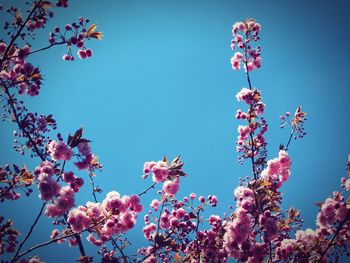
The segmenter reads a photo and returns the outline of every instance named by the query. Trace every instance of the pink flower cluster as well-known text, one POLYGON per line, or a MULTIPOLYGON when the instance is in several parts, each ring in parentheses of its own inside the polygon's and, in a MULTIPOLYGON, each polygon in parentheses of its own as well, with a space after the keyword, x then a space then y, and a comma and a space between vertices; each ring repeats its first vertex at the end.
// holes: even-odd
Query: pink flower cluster
POLYGON ((92 50, 90 49, 79 49, 77 53, 80 59, 84 59, 92 56, 92 50))
POLYGON ((69 211, 68 218, 67 220, 74 232, 78 233, 89 228, 92 233, 96 234, 98 238, 95 238, 93 234, 89 235, 88 240, 93 244, 98 246, 108 241, 111 236, 128 231, 133 228, 136 222, 137 214, 142 211, 142 207, 139 196, 135 195, 129 196, 122 196, 117 192, 113 191, 108 194, 101 204, 99 203, 88 202, 85 206, 79 206, 76 208, 69 211))
POLYGON ((254 97, 253 99, 254 94, 253 90, 247 88, 243 88, 236 94, 236 98, 239 102, 243 101, 247 104, 249 105, 253 103, 254 97))
POLYGON ((62 178, 66 183, 70 184, 70 187, 75 191, 73 192, 78 192, 81 187, 83 186, 84 182, 85 181, 81 178, 76 177, 74 173, 70 171, 71 172, 67 172, 63 173, 62 178))
POLYGON ((152 180, 156 183, 164 182, 162 188, 164 193, 169 196, 173 196, 178 192, 180 184, 179 174, 176 173, 178 172, 182 173, 181 168, 177 171, 176 169, 171 172, 169 165, 164 161, 160 161, 156 162, 152 161, 151 162, 147 162, 144 164, 143 173, 143 177, 144 179, 148 177, 148 176, 152 171, 153 177, 152 175, 152 180))
POLYGON ((75 23, 65 25, 64 29, 57 27, 54 28, 53 32, 50 33, 49 41, 51 45, 58 44, 67 44, 68 53, 63 55, 63 60, 72 61, 75 59, 72 53, 72 46, 78 48, 77 54, 81 60, 92 56, 92 50, 85 47, 85 40, 92 38, 98 39, 102 39, 102 32, 95 31, 97 26, 94 24, 87 27, 87 26, 90 21, 88 18, 84 18, 80 17, 78 22, 73 22, 75 23), (72 35, 69 37, 66 35, 72 35))
POLYGON ((234 70, 240 70, 240 64, 243 63, 245 70, 250 71, 257 68, 261 68, 261 50, 259 46, 252 48, 252 42, 259 40, 258 34, 261 28, 260 24, 251 19, 247 19, 246 21, 235 23, 232 30, 233 36, 234 37, 231 42, 231 46, 232 50, 237 46, 242 50, 243 54, 237 51, 231 59, 231 65, 234 70))
POLYGON ((243 57, 242 53, 238 52, 237 51, 231 59, 231 64, 233 69, 238 70, 241 68, 241 61, 243 57))
POLYGON ((47 149, 52 159, 55 161, 61 160, 68 161, 72 158, 73 154, 73 152, 71 148, 62 141, 57 141, 53 140, 49 142, 47 146, 47 149))
POLYGON ((150 161, 152 162, 146 162, 144 165, 143 174, 144 172, 144 178, 148 178, 147 177, 151 171, 153 173, 152 180, 157 183, 165 181, 168 177, 169 173, 169 168, 166 162, 162 161, 157 161, 159 162, 150 161))
POLYGON ((162 188, 166 195, 173 196, 178 192, 179 188, 179 177, 177 177, 173 180, 166 180, 164 183, 162 188))
POLYGON ((242 246, 252 232, 252 228, 254 220, 250 213, 248 213, 245 209, 238 207, 235 212, 235 218, 231 222, 227 222, 226 228, 226 232, 224 236, 224 246, 230 258, 231 257, 239 260, 241 252, 243 250, 242 246))
POLYGON ((85 142, 80 142, 77 147, 80 154, 83 158, 83 159, 78 162, 76 162, 74 163, 78 169, 79 170, 84 170, 89 169, 92 165, 92 164, 95 159, 94 155, 91 152, 90 146, 89 143, 84 141, 85 142))
POLYGON ((253 208, 255 203, 254 192, 250 188, 242 186, 240 186, 235 189, 234 194, 236 201, 237 207, 247 211, 249 211, 253 208))
POLYGON ((260 228, 261 228, 264 234, 264 239, 267 240, 272 240, 277 236, 278 232, 278 218, 276 215, 270 214, 272 213, 268 210, 267 210, 262 214, 260 214, 259 219, 260 228))
POLYGON ((290 170, 291 162, 290 158, 285 150, 280 150, 279 153, 279 157, 274 159, 267 162, 267 168, 263 170, 261 174, 263 178, 269 181, 276 183, 276 186, 279 187, 281 186, 283 182, 287 181, 289 176, 290 176, 290 170))
POLYGON ((349 209, 348 209, 346 204, 340 200, 336 200, 339 195, 339 193, 335 191, 335 198, 327 198, 324 203, 323 203, 319 212, 317 216, 317 221, 316 219, 317 226, 321 229, 326 229, 330 226, 338 222, 342 222, 346 217, 349 209))
POLYGON ((248 159, 255 158, 254 165, 254 177, 258 174, 264 166, 266 157, 265 155, 266 149, 266 142, 263 136, 267 129, 267 124, 263 117, 258 116, 264 113, 265 105, 261 100, 261 92, 255 89, 242 88, 237 94, 236 97, 238 101, 244 101, 249 107, 248 112, 243 112, 242 110, 238 110, 236 114, 236 118, 240 120, 246 120, 248 124, 244 126, 242 125, 238 126, 237 152, 242 154, 238 157, 241 164, 244 159, 248 159))
POLYGON ((53 176, 54 172, 52 167, 52 163, 47 161, 43 161, 35 170, 35 175, 37 176, 38 188, 40 193, 39 197, 43 200, 49 200, 58 195, 58 194, 60 190, 60 186, 53 178, 53 176))
MULTIPOLYGON (((11 49, 7 55, 7 57, 12 57, 4 62, 8 65, 5 67, 1 67, 3 68, 0 72, 0 76, 5 83, 9 82, 16 83, 17 88, 20 95, 25 92, 31 96, 35 96, 39 94, 39 90, 41 86, 41 79, 40 71, 38 67, 34 67, 31 63, 26 62, 27 55, 30 51, 30 47, 27 45, 22 48, 14 47, 11 49)), ((4 42, 0 42, 0 57, 3 56, 7 46, 4 42)))
POLYGON ((46 216, 53 218, 62 216, 67 212, 74 206, 75 200, 74 198, 75 192, 70 186, 65 186, 60 189, 58 197, 54 199, 52 203, 47 205, 45 211, 46 216))
POLYGON ((239 125, 237 130, 238 130, 239 135, 238 139, 238 143, 239 145, 243 145, 245 140, 246 140, 248 136, 252 131, 250 127, 248 126, 239 125))

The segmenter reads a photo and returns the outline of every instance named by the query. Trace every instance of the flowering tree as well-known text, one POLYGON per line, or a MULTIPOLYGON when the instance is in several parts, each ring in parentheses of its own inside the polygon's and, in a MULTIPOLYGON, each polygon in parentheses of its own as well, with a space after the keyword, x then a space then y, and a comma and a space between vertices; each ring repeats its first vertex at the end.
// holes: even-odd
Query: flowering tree
MULTIPOLYGON (((68 8, 68 0, 59 0, 55 3, 40 0, 29 3, 25 15, 15 7, 9 7, 6 11, 10 17, 4 28, 9 38, 0 40, 0 56, 1 102, 3 106, 3 121, 10 121, 16 124, 14 149, 21 155, 28 154, 38 162, 34 172, 12 163, 0 167, 0 201, 5 202, 15 202, 23 193, 29 197, 37 188, 42 205, 28 231, 20 237, 14 221, 0 217, 0 255, 5 256, 12 262, 40 262, 39 256, 31 256, 39 248, 65 242, 78 249, 80 254, 79 262, 225 262, 231 258, 241 262, 337 262, 341 256, 347 255, 350 236, 350 202, 344 194, 350 190, 350 179, 341 178, 341 186, 344 192, 338 191, 321 203, 316 222, 316 229, 301 230, 302 222, 299 211, 293 208, 281 211, 282 195, 280 188, 288 179, 291 173, 291 160, 288 151, 292 139, 302 138, 306 133, 303 126, 307 115, 298 106, 293 116, 288 112, 281 117, 281 127, 291 127, 289 140, 281 146, 276 158, 267 160, 267 144, 264 135, 268 128, 267 122, 263 117, 265 106, 262 100, 262 92, 253 87, 249 73, 261 67, 261 49, 258 44, 261 26, 251 18, 233 25, 231 49, 238 49, 231 59, 232 68, 239 71, 242 67, 247 77, 247 88, 242 88, 236 95, 237 100, 245 105, 245 109, 237 111, 236 117, 245 124, 238 127, 237 151, 240 163, 247 162, 251 163, 251 176, 242 180, 234 192, 236 207, 233 212, 222 216, 204 213, 207 206, 216 207, 219 201, 215 195, 197 197, 194 192, 180 200, 176 197, 182 178, 187 175, 182 169, 184 164, 178 156, 170 162, 165 156, 162 160, 145 162, 143 169, 144 179, 151 177, 150 186, 140 193, 123 196, 116 191, 109 192, 103 200, 98 200, 97 194, 102 190, 95 186, 95 173, 102 168, 81 128, 65 138, 59 133, 53 116, 29 112, 20 96, 39 96, 42 82, 41 70, 29 62, 30 55, 61 45, 68 48, 63 60, 73 61, 77 55, 81 60, 92 56, 92 50, 86 47, 88 39, 102 39, 102 33, 98 31, 96 24, 90 24, 89 19, 79 18, 76 23, 54 28, 49 37, 49 44, 33 51, 30 43, 39 29, 45 27, 48 20, 53 17, 55 8, 68 8), (142 196, 161 185, 156 198, 150 204, 151 209, 144 217, 143 235, 149 246, 140 248, 133 254, 127 254, 125 250, 129 243, 126 233, 135 226, 139 214, 142 210, 142 196), (52 218, 53 228, 50 240, 30 247, 25 243, 36 229, 39 219, 44 216, 52 218), (75 195, 83 187, 86 180, 91 184, 92 200, 83 205, 76 204, 75 195), (97 255, 86 255, 84 247, 85 239, 97 247, 97 255), (86 177, 77 177, 77 171, 86 171, 86 177), (74 169, 66 170, 66 163, 73 163, 74 169)), ((350 176, 350 159, 346 170, 350 176)))

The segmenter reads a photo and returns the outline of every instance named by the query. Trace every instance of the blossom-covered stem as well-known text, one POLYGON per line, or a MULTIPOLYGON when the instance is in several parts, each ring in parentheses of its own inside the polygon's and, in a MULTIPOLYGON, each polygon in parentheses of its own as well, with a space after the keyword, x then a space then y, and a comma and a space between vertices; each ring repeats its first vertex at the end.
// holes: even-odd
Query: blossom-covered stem
POLYGON ((24 134, 27 137, 34 149, 36 154, 39 156, 42 161, 45 161, 45 157, 43 153, 39 150, 36 144, 33 140, 31 136, 25 128, 21 125, 18 114, 15 107, 15 102, 11 94, 10 93, 8 88, 5 83, 1 80, 3 88, 4 91, 8 98, 7 98, 12 110, 13 115, 17 124, 19 128, 24 134))
POLYGON ((10 50, 12 46, 16 40, 20 35, 25 26, 30 19, 32 15, 33 15, 35 11, 41 4, 43 0, 39 0, 33 7, 31 11, 28 15, 23 23, 17 32, 12 38, 4 53, 3 57, 0 61, 0 68, 2 68, 2 65, 4 61, 8 59, 7 56, 7 55, 10 50))
POLYGON ((335 232, 332 238, 329 242, 327 246, 323 252, 322 252, 320 257, 318 261, 316 262, 321 262, 323 258, 331 247, 332 246, 334 241, 338 235, 344 225, 350 218, 350 209, 348 209, 347 214, 344 220, 340 223, 335 232))
MULTIPOLYGON (((8 101, 10 105, 16 122, 19 128, 31 143, 34 149, 34 151, 37 155, 43 162, 46 159, 44 155, 39 149, 36 144, 33 140, 31 136, 28 132, 21 124, 15 107, 15 103, 13 98, 4 82, 1 80, 3 88, 4 91, 8 98, 8 101)), ((38 221, 42 214, 44 208, 47 203, 47 202, 48 201, 44 202, 36 218, 26 236, 19 246, 17 251, 11 262, 15 262, 18 258, 17 256, 20 250, 24 244, 31 234, 38 221)), ((84 248, 81 241, 80 236, 77 235, 76 237, 81 255, 85 256, 84 248)))
MULTIPOLYGON (((246 75, 250 91, 251 89, 252 91, 252 86, 249 73, 248 68, 248 52, 246 44, 244 48, 245 63, 246 75)), ((246 33, 246 39, 248 39, 248 35, 246 33)))
MULTIPOLYGON (((15 103, 12 96, 9 91, 5 84, 4 84, 2 80, 2 83, 4 91, 8 97, 8 100, 11 107, 17 124, 19 128, 25 135, 31 143, 34 149, 34 151, 39 157, 43 162, 46 159, 44 155, 39 149, 36 145, 31 136, 21 124, 15 107, 15 103)), ((33 223, 29 231, 26 236, 26 237, 22 242, 19 247, 16 254, 18 255, 18 254, 24 243, 29 237, 42 214, 44 208, 47 203, 47 202, 48 201, 44 202, 40 211, 37 217, 33 223)), ((78 243, 80 252, 82 256, 85 256, 85 253, 83 245, 81 239, 79 235, 76 235, 76 239, 78 243)), ((15 261, 16 255, 13 258, 13 262, 15 261)), ((65 161, 64 164, 62 165, 65 165, 65 161)), ((62 170, 61 173, 62 175, 62 170)))
POLYGON ((48 201, 45 201, 42 205, 42 206, 36 218, 30 228, 27 234, 23 240, 18 247, 18 248, 15 254, 11 260, 11 263, 16 261, 23 256, 23 253, 19 255, 19 253, 24 244, 33 232, 34 228, 38 222, 48 201))
MULTIPOLYGON (((253 131, 249 133, 251 144, 251 157, 252 167, 254 178, 255 179, 257 179, 258 176, 255 167, 255 161, 254 154, 255 150, 254 143, 253 135, 253 131)), ((248 69, 248 62, 247 51, 247 47, 245 47, 244 51, 245 55, 245 59, 246 75, 249 86, 249 89, 252 90, 252 86, 248 69)), ((249 115, 250 115, 248 119, 249 127, 251 124, 251 113, 253 110, 253 106, 251 103, 249 111, 249 115)), ((246 37, 248 37, 247 35, 246 37)))
MULTIPOLYGON (((127 258, 123 251, 118 245, 116 241, 113 237, 110 237, 110 240, 114 247, 115 248, 120 252, 123 259, 123 261, 124 263, 127 262, 127 258)), ((91 175, 89 175, 90 179, 90 181, 92 188, 92 193, 94 200, 97 203, 98 202, 97 197, 95 193, 95 186, 94 181, 91 175)))
POLYGON ((140 196, 141 196, 147 193, 150 189, 155 188, 155 185, 158 183, 156 182, 155 182, 146 189, 137 195, 140 196))
MULTIPOLYGON (((48 202, 49 201, 45 201, 42 205, 42 206, 36 218, 30 228, 27 234, 23 240, 20 244, 16 252, 16 253, 12 259, 11 262, 14 262, 22 256, 18 256, 19 253, 21 249, 25 243, 32 233, 35 227, 43 213, 43 211, 45 207, 48 202)), ((61 170, 60 175, 57 179, 57 181, 58 181, 64 170, 64 169, 66 162, 65 160, 62 165, 62 166, 61 170)))
MULTIPOLYGON (((59 45, 65 44, 68 42, 64 41, 60 41, 62 42, 56 42, 45 47, 37 49, 38 50, 29 51, 31 52, 26 53, 26 56, 42 51, 49 49, 54 46, 59 45)), ((19 57, 19 55, 14 55, 9 57, 6 59, 10 59, 14 58, 19 57)))

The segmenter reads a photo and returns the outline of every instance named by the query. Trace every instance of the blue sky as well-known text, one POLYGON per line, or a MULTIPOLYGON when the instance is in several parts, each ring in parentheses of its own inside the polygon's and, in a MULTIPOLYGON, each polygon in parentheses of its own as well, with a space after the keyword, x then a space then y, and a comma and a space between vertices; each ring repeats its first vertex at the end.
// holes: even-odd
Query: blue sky
MULTIPOLYGON (((232 24, 251 16, 261 23, 262 68, 251 75, 253 85, 262 91, 263 99, 267 106, 265 117, 269 124, 269 130, 266 135, 268 142, 268 157, 277 157, 279 144, 288 141, 289 131, 279 129, 279 115, 287 111, 293 112, 299 104, 310 116, 305 126, 308 134, 303 140, 292 143, 289 153, 293 160, 292 175, 282 189, 284 206, 300 209, 305 221, 305 227, 313 227, 317 210, 315 203, 324 199, 338 188, 340 179, 345 173, 345 164, 350 149, 348 112, 349 108, 349 36, 347 32, 350 25, 347 1, 253 1, 116 1, 91 1, 87 4, 72 0, 68 9, 57 12, 54 19, 38 38, 35 47, 46 46, 48 31, 55 26, 73 22, 78 16, 89 17, 105 35, 102 41, 91 41, 87 44, 95 52, 92 58, 72 63, 63 61, 64 47, 59 47, 31 57, 33 64, 41 66, 45 79, 40 96, 27 100, 29 108, 34 111, 53 114, 58 123, 58 129, 65 137, 83 125, 87 138, 92 140, 92 149, 99 157, 105 168, 95 181, 104 191, 100 199, 109 191, 116 190, 123 194, 138 193, 152 182, 141 180, 143 162, 150 160, 160 160, 164 154, 171 158, 181 154, 188 177, 182 180, 178 197, 194 192, 201 195, 216 194, 219 199, 219 207, 212 212, 221 215, 229 205, 234 205, 232 193, 238 182, 238 178, 250 174, 249 165, 239 166, 235 152, 236 126, 242 123, 233 118, 237 109, 245 106, 235 101, 235 93, 247 85, 243 71, 235 72, 230 67, 231 50, 230 45, 232 24)), ((1 205, 1 214, 14 217, 20 230, 25 231, 39 209, 35 192, 31 198, 1 205)), ((12 150, 12 131, 14 127, 9 123, 1 123, 0 163, 14 162, 25 163, 32 169, 39 164, 39 160, 29 160, 16 155, 12 150)), ((64 259, 68 261, 78 253, 76 249, 66 250, 66 244, 37 251, 43 259, 53 263, 53 255, 60 255, 60 261, 64 259)), ((49 239, 48 230, 53 228, 46 219, 40 221, 39 232, 35 234, 28 244, 32 244, 49 239)), ((136 248, 140 244, 143 221, 141 216, 136 230, 128 235, 136 248)), ((78 194, 77 205, 92 199, 88 190, 78 194)), ((155 191, 147 194, 143 200, 144 205, 157 196, 155 191)), ((88 245, 90 254, 94 254, 94 248, 88 245)))

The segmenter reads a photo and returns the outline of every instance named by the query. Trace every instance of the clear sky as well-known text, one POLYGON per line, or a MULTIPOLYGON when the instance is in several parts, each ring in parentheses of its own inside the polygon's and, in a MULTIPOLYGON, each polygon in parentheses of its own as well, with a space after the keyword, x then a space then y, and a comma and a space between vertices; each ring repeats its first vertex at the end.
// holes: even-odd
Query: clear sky
MULTIPOLYGON (((293 161, 292 175, 282 188, 284 208, 293 207, 300 209, 305 221, 305 227, 314 227, 317 208, 314 204, 323 200, 339 187, 340 178, 345 175, 346 158, 350 150, 349 129, 349 61, 350 55, 348 30, 350 26, 348 1, 188 1, 184 0, 146 1, 91 1, 71 1, 68 9, 59 11, 34 45, 38 47, 47 45, 47 34, 54 26, 74 22, 78 16, 89 17, 105 35, 102 41, 91 41, 87 44, 93 49, 94 56, 84 61, 66 62, 61 59, 66 50, 62 46, 32 57, 33 64, 41 67, 45 80, 39 96, 27 101, 31 110, 48 114, 52 112, 58 123, 58 129, 65 137, 83 125, 87 138, 92 140, 92 149, 99 157, 105 168, 95 181, 105 191, 99 196, 100 201, 108 191, 115 190, 123 194, 138 193, 152 183, 141 179, 143 163, 149 160, 160 160, 164 154, 170 158, 181 154, 188 176, 181 181, 179 197, 195 192, 200 195, 216 194, 220 203, 213 213, 221 215, 234 203, 232 193, 238 182, 238 178, 250 174, 249 166, 239 166, 235 149, 238 122, 234 117, 236 110, 244 105, 235 101, 235 95, 246 83, 243 71, 235 72, 231 69, 230 59, 233 54, 230 48, 232 23, 252 16, 261 24, 262 68, 251 75, 253 85, 262 91, 263 99, 267 106, 265 117, 269 124, 269 130, 267 134, 269 159, 277 157, 279 144, 287 141, 290 132, 279 128, 279 115, 287 111, 293 112, 299 104, 310 116, 305 126, 308 134, 304 139, 292 143, 289 153, 293 161)), ((36 192, 29 198, 0 205, 1 213, 15 218, 16 226, 24 233, 38 212, 40 202, 36 192)), ((15 162, 26 163, 32 169, 40 163, 38 159, 28 161, 12 151, 12 123, 0 123, 0 164, 15 162)), ((77 249, 66 250, 67 244, 53 246, 37 251, 46 262, 68 262, 79 253, 77 249)), ((48 220, 43 219, 28 245, 47 240, 53 227, 48 220)), ((143 220, 140 216, 136 229, 128 235, 133 243, 132 251, 141 244, 143 220)), ((77 204, 83 204, 92 198, 89 190, 78 193, 77 204)), ((142 199, 144 205, 157 196, 154 190, 142 199)), ((86 243, 88 254, 94 255, 95 248, 86 243)))

